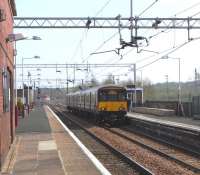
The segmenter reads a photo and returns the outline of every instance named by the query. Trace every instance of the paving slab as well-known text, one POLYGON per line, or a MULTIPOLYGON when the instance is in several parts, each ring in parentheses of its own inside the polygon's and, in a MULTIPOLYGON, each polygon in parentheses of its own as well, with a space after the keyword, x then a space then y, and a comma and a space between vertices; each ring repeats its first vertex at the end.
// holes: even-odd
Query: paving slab
POLYGON ((12 145, 12 152, 8 158, 8 162, 9 162, 1 173, 13 175, 73 175, 77 174, 84 175, 99 175, 101 174, 97 167, 96 167, 65 130, 61 124, 57 120, 48 108, 43 106, 37 106, 30 114, 30 116, 24 118, 20 118, 19 125, 16 132, 15 144, 12 145))

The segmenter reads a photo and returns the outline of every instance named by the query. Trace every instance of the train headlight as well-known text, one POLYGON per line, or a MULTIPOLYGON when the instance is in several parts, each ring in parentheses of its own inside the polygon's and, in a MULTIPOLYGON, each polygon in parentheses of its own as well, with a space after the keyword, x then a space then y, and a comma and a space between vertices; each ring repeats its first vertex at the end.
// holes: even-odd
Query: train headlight
POLYGON ((107 109, 105 107, 101 107, 100 109, 101 111, 105 111, 107 109))
POLYGON ((124 111, 126 109, 124 107, 120 107, 119 110, 120 111, 124 111))

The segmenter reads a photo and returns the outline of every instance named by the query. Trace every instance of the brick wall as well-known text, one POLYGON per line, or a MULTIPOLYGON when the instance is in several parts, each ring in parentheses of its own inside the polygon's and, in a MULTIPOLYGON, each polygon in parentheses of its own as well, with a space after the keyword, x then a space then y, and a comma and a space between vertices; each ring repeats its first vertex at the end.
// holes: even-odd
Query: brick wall
POLYGON ((14 119, 13 96, 13 43, 7 43, 5 39, 8 35, 9 34, 13 33, 13 11, 15 14, 15 9, 13 9, 14 5, 14 1, 12 0, 0 0, 0 9, 3 9, 6 15, 6 20, 2 22, 0 22, 0 166, 2 165, 4 161, 9 150, 9 148, 11 144, 14 137, 14 133, 15 129, 14 119), (10 112, 4 112, 3 109, 3 87, 2 78, 3 78, 2 74, 4 69, 8 69, 10 71, 11 77, 11 108, 10 112))

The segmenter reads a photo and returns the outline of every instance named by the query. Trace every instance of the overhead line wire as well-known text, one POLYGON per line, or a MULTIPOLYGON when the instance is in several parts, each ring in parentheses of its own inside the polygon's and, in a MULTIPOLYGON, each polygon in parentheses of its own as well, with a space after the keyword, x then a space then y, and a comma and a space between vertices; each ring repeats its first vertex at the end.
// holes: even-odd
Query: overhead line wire
MULTIPOLYGON (((79 48, 81 44, 81 48, 84 40, 84 35, 85 33, 87 39, 88 30, 90 29, 86 29, 86 31, 84 31, 80 40, 78 43, 78 44, 75 50, 71 60, 73 60, 77 53, 78 48, 79 50, 79 48)), ((96 13, 95 17, 97 17, 108 5, 112 0, 108 0, 102 8, 96 13)), ((82 47, 81 49, 83 49, 82 47)))
MULTIPOLYGON (((164 55, 168 55, 176 51, 192 41, 199 39, 200 39, 200 37, 198 38, 194 38, 196 39, 190 40, 189 41, 182 43, 184 44, 181 44, 175 48, 173 48, 167 49, 159 53, 160 54, 161 54, 165 53, 164 55), (165 52, 169 51, 170 52, 166 53, 165 52)), ((153 61, 138 68, 135 70, 139 70, 152 64, 156 62, 161 59, 160 56, 159 58, 153 61)), ((142 60, 139 60, 133 63, 134 64, 141 62, 147 59, 149 59, 155 56, 155 53, 154 55, 147 57, 142 60)), ((117 69, 117 70, 111 72, 115 72, 121 69, 117 69)), ((116 64, 116 62, 112 63, 115 64, 116 64)), ((99 75, 98 73, 95 75, 99 75)))
POLYGON ((96 13, 95 17, 97 17, 109 4, 112 0, 108 0, 102 8, 96 13))
MULTIPOLYGON (((119 33, 117 32, 110 37, 110 38, 105 41, 96 49, 95 50, 94 52, 96 52, 100 49, 109 41, 113 38, 119 33)), ((158 0, 157 0, 154 2, 147 8, 142 12, 141 11, 140 15, 147 11, 147 10, 155 4, 158 0)), ((183 13, 184 10, 186 11, 190 9, 196 5, 199 5, 200 3, 197 3, 188 8, 181 11, 182 12, 177 12, 180 13, 178 14, 183 13)), ((148 38, 152 38, 160 34, 161 33, 165 32, 163 31, 162 31, 148 38)), ((87 57, 82 61, 85 62, 89 57, 90 59, 91 55, 87 55, 89 56, 87 57)), ((171 29, 167 29, 165 30, 169 30, 171 29)), ((175 13, 174 17, 176 15, 175 13)), ((170 22, 169 26, 171 24, 170 22)))
POLYGON ((196 7, 196 6, 200 5, 200 2, 199 2, 195 4, 194 4, 191 6, 176 13, 174 16, 176 16, 185 12, 191 9, 196 7))
MULTIPOLYGON (((113 38, 119 33, 117 32, 114 34, 108 39, 101 44, 94 52, 96 52, 100 49, 109 41, 113 38)), ((140 16, 146 12, 148 10, 156 3, 159 1, 157 0, 156 0, 151 4, 138 15, 140 16)), ((122 56, 122 57, 126 55, 133 50, 135 49, 132 49, 123 55, 122 56)), ((90 55, 85 59, 83 60, 85 61, 92 55, 90 55)), ((107 61, 103 63, 105 63, 109 61, 110 63, 110 59, 107 61)), ((122 28, 121 30, 123 30, 122 28)))
POLYGON ((139 18, 141 15, 142 15, 152 7, 154 7, 152 6, 158 2, 158 0, 156 0, 151 4, 138 15, 139 18))
MULTIPOLYGON (((200 1, 199 3, 197 3, 188 8, 181 11, 177 13, 170 17, 176 16, 189 10, 193 8, 198 5, 200 5, 200 1)), ((167 33, 171 31, 173 29, 167 29, 163 30, 149 37, 149 39, 151 39, 157 36, 162 33, 167 33)), ((200 14, 200 11, 190 16, 191 17, 193 17, 199 14, 200 14)), ((168 26, 169 26, 173 23, 171 21, 171 24, 170 22, 168 26)), ((179 24, 182 22, 177 23, 179 24)))
MULTIPOLYGON (((182 43, 184 44, 179 44, 181 45, 174 47, 176 48, 173 47, 165 50, 159 53, 159 54, 163 54, 168 51, 170 51, 164 55, 168 55, 176 51, 187 44, 194 40, 196 40, 200 38, 196 38, 192 40, 189 40, 189 41, 182 43)), ((144 61, 155 56, 156 55, 152 55, 152 56, 147 57, 141 60, 136 61, 135 63, 139 63, 144 61)))
MULTIPOLYGON (((179 15, 182 13, 183 13, 199 5, 200 5, 200 1, 199 3, 194 4, 191 6, 178 12, 172 16, 171 17, 179 15)), ((161 34, 162 33, 166 33, 171 32, 172 29, 167 29, 163 30, 147 38, 151 39, 161 34)), ((200 14, 200 12, 197 12, 197 13, 191 16, 192 17, 196 16, 196 15, 200 14)), ((168 26, 172 25, 171 24, 170 22, 168 26)), ((179 22, 178 24, 180 24, 179 22)))
MULTIPOLYGON (((174 16, 178 14, 180 14, 184 12, 189 10, 189 9, 193 8, 198 5, 200 5, 200 1, 199 3, 197 3, 188 8, 181 11, 175 14, 174 16)), ((173 29, 167 29, 164 31, 162 31, 148 38, 152 38, 160 34, 161 33, 165 33, 163 32, 167 33, 165 31, 169 32, 173 29)), ((200 14, 200 12, 194 14, 190 17, 193 17, 199 14, 200 14)), ((133 50, 134 50, 134 48, 129 51, 124 55, 123 56, 127 55, 129 53, 133 50)), ((170 22, 169 26, 171 24, 170 22)))
MULTIPOLYGON (((165 54, 166 55, 168 55, 175 52, 176 51, 186 45, 192 41, 200 39, 200 37, 198 38, 196 38, 192 40, 190 40, 180 45, 171 51, 165 54)), ((160 59, 162 58, 160 56, 159 58, 151 62, 140 67, 135 70, 138 70, 143 69, 143 68, 148 66, 154 63, 160 59)))
MULTIPOLYGON (((138 15, 140 16, 146 12, 148 10, 156 3, 159 1, 157 0, 156 0, 151 4, 138 15)), ((118 32, 116 32, 113 36, 112 38, 118 34, 118 32)), ((128 53, 125 54, 121 56, 124 56, 128 54, 128 53)), ((133 50, 132 48, 130 52, 133 50)), ((98 48, 97 52, 99 50, 98 48)), ((105 44, 104 42, 103 45, 105 44)), ((121 30, 123 30, 122 28, 121 30)), ((110 59, 109 60, 110 62, 110 59)))
MULTIPOLYGON (((142 15, 143 14, 152 7, 153 7, 154 4, 158 2, 158 0, 155 0, 155 1, 142 11, 138 16, 138 17, 142 15)), ((133 51, 135 48, 134 48, 130 50, 129 51, 122 55, 122 57, 133 51)), ((110 63, 110 59, 107 61, 103 63, 105 63, 109 61, 110 63)), ((116 34, 118 33, 117 31, 116 34)))
MULTIPOLYGON (((81 47, 81 51, 82 63, 83 63, 91 56, 89 55, 85 60, 83 57, 83 45, 84 33, 87 33, 86 34, 87 37, 88 31, 90 29, 86 29, 86 32, 84 32, 83 33, 81 38, 78 44, 72 57, 72 61, 76 55, 79 48, 81 47)), ((108 0, 105 4, 104 6, 103 4, 103 6, 95 15, 96 18, 108 5, 112 0, 108 0)))
MULTIPOLYGON (((118 34, 118 32, 115 33, 115 34, 111 36, 108 40, 104 41, 95 51, 95 52, 97 51, 104 46, 104 45, 118 34)), ((190 9, 191 9, 200 4, 200 3, 197 3, 188 8, 181 11, 174 15, 174 16, 182 13, 189 10, 190 9)), ((149 6, 138 15, 140 16, 145 12, 151 8, 158 0, 155 1, 149 6)), ((161 33, 165 32, 166 31, 170 29, 166 29, 165 31, 162 31, 158 33, 153 36, 152 36, 148 38, 152 38, 160 34, 161 33)), ((130 53, 133 49, 134 51, 134 48, 132 49, 123 55, 128 55, 128 53, 130 53)), ((197 13, 192 16, 192 17, 195 16, 200 13, 200 12, 197 13)), ((89 55, 84 61, 88 59, 91 55, 89 55)), ((169 26, 171 24, 170 22, 169 26)), ((145 61, 147 59, 146 57, 145 61)), ((118 60, 119 61, 122 59, 118 60)), ((170 32, 169 30, 168 32, 170 32)), ((143 59, 142 61, 144 61, 143 59)))
MULTIPOLYGON (((194 40, 189 40, 191 41, 188 41, 178 46, 174 49, 175 48, 171 48, 159 53, 159 54, 163 53, 167 51, 169 51, 169 52, 163 55, 168 55, 176 51, 186 45, 192 41, 194 40), (173 49, 174 50, 170 51, 169 50, 173 49)), ((143 69, 143 68, 148 66, 156 62, 162 58, 160 57, 155 60, 151 62, 140 67, 135 70, 138 70, 143 69)), ((112 72, 112 73, 116 72, 122 68, 118 68, 117 70, 113 71, 112 72)), ((136 63, 143 61, 145 60, 140 60, 135 62, 136 63)), ((195 40, 200 39, 200 38, 196 38, 195 40)), ((149 57, 149 58, 154 56, 155 55, 149 57)), ((146 60, 148 58, 147 56, 146 60)), ((99 75, 98 73, 97 75, 99 75)))

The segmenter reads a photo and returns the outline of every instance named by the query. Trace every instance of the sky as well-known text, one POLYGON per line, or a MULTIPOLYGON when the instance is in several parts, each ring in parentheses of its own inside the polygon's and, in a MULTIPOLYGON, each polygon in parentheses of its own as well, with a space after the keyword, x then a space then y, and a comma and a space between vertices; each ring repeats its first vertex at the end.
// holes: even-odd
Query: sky
MULTIPOLYGON (((165 82, 167 74, 169 82, 178 81, 178 61, 180 58, 181 72, 181 81, 190 81, 194 80, 194 73, 195 67, 200 72, 199 48, 200 44, 199 40, 192 41, 169 55, 172 58, 166 59, 158 59, 165 55, 164 51, 187 42, 187 30, 170 30, 159 35, 149 40, 149 46, 140 48, 141 49, 157 52, 161 54, 144 51, 137 53, 136 48, 126 48, 120 53, 125 56, 122 58, 113 52, 88 56, 95 51, 100 45, 104 45, 98 51, 102 51, 111 50, 119 47, 119 36, 118 34, 107 42, 110 37, 117 32, 117 29, 27 29, 14 29, 14 33, 22 33, 26 37, 37 36, 41 37, 42 41, 36 41, 26 40, 17 42, 17 63, 22 64, 22 58, 31 58, 36 55, 40 56, 40 59, 24 59, 24 64, 47 64, 52 63, 56 64, 75 63, 98 63, 115 64, 125 63, 136 64, 137 70, 137 79, 141 80, 141 74, 143 79, 149 79, 152 83, 165 82)), ((20 17, 106 17, 115 17, 120 14, 123 17, 130 17, 130 0, 72 0, 27 0, 16 0, 17 16, 20 17)), ((176 17, 186 17, 198 14, 194 17, 200 17, 200 1, 196 0, 158 0, 151 8, 144 13, 141 17, 176 17)), ((115 69, 111 68, 100 68, 96 69, 92 69, 88 72, 84 71, 76 71, 77 84, 79 79, 90 80, 92 76, 101 81, 107 77, 111 73, 121 80, 133 79, 133 72, 128 68, 115 69)), ((31 71, 32 79, 37 78, 37 74, 41 74, 40 79, 66 79, 66 69, 56 73, 56 69, 43 69, 39 72, 35 69, 28 70, 24 68, 24 80, 28 76, 27 71, 31 71)), ((137 16, 155 0, 133 0, 133 15, 137 16)), ((152 29, 146 30, 139 30, 138 35, 148 38, 151 36, 160 32, 160 30, 152 29)), ((122 36, 125 41, 130 41, 130 30, 122 30, 122 36)), ((43 86, 56 86, 56 82, 52 82, 44 81, 39 84, 43 86)), ((191 38, 200 37, 200 32, 197 30, 191 30, 191 38)), ((22 70, 17 70, 18 88, 21 84, 21 74, 22 70)), ((69 70, 69 79, 73 79, 73 70, 69 70)))

